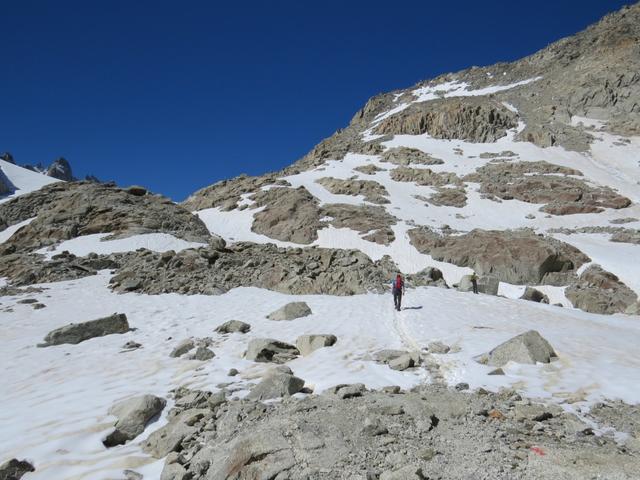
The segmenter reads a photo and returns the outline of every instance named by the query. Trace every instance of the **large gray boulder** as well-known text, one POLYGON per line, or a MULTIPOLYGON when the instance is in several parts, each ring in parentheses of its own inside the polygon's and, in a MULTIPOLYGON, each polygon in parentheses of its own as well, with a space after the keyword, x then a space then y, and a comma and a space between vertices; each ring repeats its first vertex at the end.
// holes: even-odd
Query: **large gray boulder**
POLYGON ((308 305, 304 302, 292 302, 271 313, 267 317, 268 319, 276 321, 288 321, 299 318, 307 316, 312 314, 312 312, 308 305))
POLYGON ((510 361, 523 364, 549 363, 558 356, 550 344, 535 330, 530 330, 511 339, 496 347, 488 353, 481 356, 478 360, 481 363, 496 367, 502 367, 510 361))
POLYGON ((25 460, 20 461, 14 458, 9 460, 1 465, 0 466, 0 480, 19 480, 27 473, 35 471, 35 469, 32 464, 25 460))
POLYGON ((294 358, 300 354, 299 350, 292 345, 277 340, 266 338, 258 338, 250 341, 245 355, 246 359, 257 362, 263 362, 284 363, 294 358))
POLYGON ((621 281, 616 275, 604 270, 598 265, 591 265, 580 275, 579 279, 565 290, 566 298, 571 301, 574 307, 593 313, 605 314, 622 313, 639 300, 637 294, 621 281))
POLYGON ((63 344, 77 344, 92 338, 113 334, 123 334, 130 330, 126 315, 116 313, 110 316, 86 322, 75 324, 73 323, 49 332, 44 339, 44 343, 37 345, 40 347, 44 347, 63 344))
POLYGON ((545 294, 538 290, 534 288, 526 286, 523 295, 519 298, 524 300, 547 304, 549 303, 549 298, 545 294))
POLYGON ((117 417, 114 430, 103 440, 103 444, 107 447, 111 447, 123 444, 135 438, 143 432, 148 422, 159 414, 164 408, 167 400, 153 395, 141 395, 117 403, 110 408, 109 413, 117 417))
POLYGON ((248 396, 249 399, 258 400, 264 400, 289 396, 299 392, 304 386, 304 380, 293 375, 292 371, 288 367, 282 366, 274 368, 266 375, 262 381, 252 388, 248 396))
POLYGON ((217 327, 215 330, 217 333, 224 334, 234 333, 237 332, 242 333, 246 333, 250 331, 251 325, 247 323, 241 321, 235 320, 230 320, 217 327))
POLYGON ((296 345, 302 356, 306 356, 318 349, 332 346, 337 342, 337 336, 330 334, 312 334, 310 335, 303 335, 297 338, 296 345))

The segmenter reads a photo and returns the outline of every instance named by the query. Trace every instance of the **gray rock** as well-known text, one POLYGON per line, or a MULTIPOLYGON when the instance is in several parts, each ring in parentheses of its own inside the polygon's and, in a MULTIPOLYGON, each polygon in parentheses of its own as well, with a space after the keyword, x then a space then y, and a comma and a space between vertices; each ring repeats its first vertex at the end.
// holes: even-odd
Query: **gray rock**
POLYGON ((530 330, 507 341, 492 350, 480 358, 481 363, 496 367, 502 367, 510 361, 523 364, 549 363, 558 356, 548 342, 536 331, 530 330))
POLYGON ((394 370, 402 371, 416 366, 419 364, 419 357, 414 354, 408 353, 393 359, 388 362, 389 367, 394 370))
POLYGON ((217 327, 215 330, 217 333, 226 334, 238 332, 239 333, 246 333, 250 331, 251 325, 247 323, 241 321, 235 320, 230 320, 217 327))
POLYGON ((198 428, 187 424, 193 416, 193 411, 188 410, 171 419, 168 424, 155 431, 142 443, 142 447, 145 452, 158 459, 167 456, 170 452, 179 451, 183 440, 189 436, 197 432, 198 428))
POLYGON ((233 368, 231 368, 228 372, 227 376, 235 376, 239 374, 239 371, 237 369, 233 368))
POLYGON ((505 373, 503 369, 501 368, 496 368, 488 373, 488 375, 505 375, 505 373))
POLYGON ((307 316, 312 314, 312 312, 308 305, 304 302, 292 302, 271 313, 267 317, 268 319, 278 321, 287 321, 307 316))
POLYGON ((534 288, 527 286, 520 299, 531 301, 539 303, 549 304, 549 298, 545 294, 534 288))
POLYGON ((37 346, 44 347, 63 344, 76 344, 97 337, 113 334, 118 334, 127 333, 130 329, 126 315, 117 313, 110 316, 86 322, 75 324, 70 324, 52 331, 47 334, 44 339, 44 343, 37 346))
POLYGON ((265 362, 284 363, 289 360, 294 358, 300 354, 299 350, 292 345, 277 340, 266 338, 258 338, 250 340, 245 356, 246 359, 257 362, 265 362))
POLYGON ((135 438, 142 433, 150 420, 159 415, 166 405, 166 401, 162 398, 151 395, 144 395, 136 397, 130 398, 117 403, 110 408, 109 413, 117 417, 114 430, 103 440, 103 444, 107 447, 111 447, 123 444, 135 438))
POLYGON ((179 357, 191 351, 195 347, 195 343, 194 339, 188 338, 190 339, 185 339, 178 343, 178 345, 170 352, 169 356, 175 358, 179 357))
POLYGON ((376 352, 373 356, 375 361, 379 363, 387 364, 391 361, 400 357, 407 354, 408 352, 401 350, 396 350, 386 349, 376 352))
POLYGON ((638 301, 638 295, 622 282, 613 274, 604 270, 598 265, 591 265, 581 274, 579 279, 565 290, 565 294, 568 300, 572 302, 573 306, 592 313, 609 314, 625 312, 628 308, 638 301))
POLYGON ((316 180, 316 183, 321 185, 333 194, 338 194, 355 196, 362 195, 365 201, 378 204, 389 204, 388 195, 389 195, 386 189, 383 185, 371 180, 345 179, 340 179, 328 177, 324 177, 316 180))
POLYGON ((35 471, 34 466, 29 462, 25 460, 21 461, 13 458, 0 465, 0 480, 19 480, 27 473, 35 471))
POLYGON ((314 335, 303 335, 297 338, 296 342, 296 346, 302 356, 306 356, 318 349, 333 346, 337 342, 337 338, 335 335, 327 334, 316 334, 314 335))
POLYGON ((428 352, 432 354, 445 354, 449 353, 450 349, 451 348, 447 345, 439 341, 434 341, 436 342, 430 342, 427 347, 428 352))
POLYGON ((189 356, 189 360, 190 359, 201 361, 207 361, 215 357, 215 353, 211 350, 204 346, 198 346, 193 354, 189 356))
POLYGON ((473 230, 467 234, 444 236, 424 227, 412 229, 408 232, 411 242, 420 252, 431 255, 434 259, 473 269, 481 277, 494 277, 486 283, 491 285, 491 292, 495 289, 496 280, 516 284, 536 285, 541 283, 565 285, 575 276, 575 271, 583 264, 591 259, 572 246, 549 237, 539 236, 534 231, 527 229, 508 231, 497 231, 473 230))
POLYGON ((387 149, 382 155, 382 161, 389 162, 396 165, 408 166, 413 164, 422 165, 437 165, 444 164, 444 161, 420 150, 414 148, 400 147, 387 149))
POLYGON ((299 392, 304 386, 305 381, 293 375, 289 372, 276 368, 266 374, 263 380, 251 389, 248 398, 255 400, 264 400, 289 396, 299 392))
POLYGON ((192 476, 183 466, 177 463, 169 463, 171 464, 166 464, 161 473, 160 480, 189 480, 192 476))

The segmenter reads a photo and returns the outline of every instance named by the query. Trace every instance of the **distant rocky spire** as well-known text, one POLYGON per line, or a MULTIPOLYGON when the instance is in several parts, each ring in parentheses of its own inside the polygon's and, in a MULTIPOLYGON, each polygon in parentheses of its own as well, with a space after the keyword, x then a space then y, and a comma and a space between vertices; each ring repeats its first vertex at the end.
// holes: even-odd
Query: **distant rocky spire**
POLYGON ((10 163, 15 164, 14 158, 13 157, 11 153, 7 152, 6 152, 1 155, 0 154, 0 159, 10 163))
POLYGON ((75 180, 73 176, 71 167, 68 161, 64 158, 60 157, 50 165, 46 172, 46 175, 61 180, 67 181, 71 181, 75 180))

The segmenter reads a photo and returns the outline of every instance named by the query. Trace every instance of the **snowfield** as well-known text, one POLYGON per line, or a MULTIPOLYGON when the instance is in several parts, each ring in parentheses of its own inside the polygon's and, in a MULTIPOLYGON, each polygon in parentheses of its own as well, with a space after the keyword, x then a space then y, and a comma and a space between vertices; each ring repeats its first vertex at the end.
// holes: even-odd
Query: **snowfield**
POLYGON ((0 159, 0 174, 3 174, 8 179, 15 189, 14 193, 6 196, 0 196, 0 203, 7 201, 18 196, 41 188, 46 185, 60 181, 60 180, 38 173, 0 159))
POLYGON ((394 312, 391 295, 323 296, 290 296, 254 288, 238 288, 220 296, 114 294, 106 286, 111 275, 106 272, 79 280, 44 285, 45 292, 29 295, 48 305, 39 311, 16 301, 28 296, 2 298, 0 322, 0 361, 5 369, 0 387, 0 422, 3 426, 0 447, 1 456, 33 459, 37 468, 30 479, 117 479, 123 469, 132 468, 150 478, 158 478, 164 461, 156 461, 142 452, 138 443, 163 424, 168 410, 137 439, 123 446, 105 449, 100 441, 111 431, 114 420, 107 412, 112 403, 133 395, 148 393, 166 397, 170 389, 183 385, 217 391, 219 384, 231 382, 230 389, 240 398, 272 365, 249 362, 242 357, 250 338, 269 337, 292 343, 302 334, 331 333, 338 337, 338 343, 287 363, 316 393, 338 383, 364 382, 370 389, 394 384, 406 388, 432 379, 425 368, 400 373, 372 361, 372 354, 384 348, 418 350, 431 341, 441 341, 460 351, 444 355, 432 355, 447 383, 468 382, 472 388, 483 387, 493 390, 510 385, 533 397, 543 397, 575 409, 603 398, 619 398, 631 403, 640 402, 640 357, 632 354, 640 341, 640 324, 636 317, 593 315, 576 310, 437 288, 421 288, 408 291, 403 312, 394 312), (474 357, 529 329, 537 329, 554 347, 560 358, 548 365, 506 365, 506 376, 487 376, 492 368, 475 363, 474 357), (36 348, 48 331, 66 324, 106 316, 114 312, 125 313, 134 332, 91 339, 80 344, 36 348), (212 337, 216 357, 206 362, 168 357, 171 350, 185 337, 212 337), (285 323, 266 320, 266 315, 285 304, 295 300, 307 301, 314 314, 285 323), (233 318, 252 324, 250 333, 225 336, 214 333, 215 327, 233 318), (122 346, 129 340, 143 344, 140 349, 124 353, 122 346), (231 367, 242 372, 236 377, 226 376, 231 367))

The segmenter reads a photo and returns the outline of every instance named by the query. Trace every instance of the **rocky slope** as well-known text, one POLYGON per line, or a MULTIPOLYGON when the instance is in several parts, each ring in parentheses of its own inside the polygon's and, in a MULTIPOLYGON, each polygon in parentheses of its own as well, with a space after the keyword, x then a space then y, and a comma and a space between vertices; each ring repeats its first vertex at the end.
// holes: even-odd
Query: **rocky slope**
POLYGON ((0 475, 46 478, 276 479, 357 478, 382 480, 440 478, 635 478, 640 444, 637 359, 628 353, 637 345, 640 281, 637 259, 640 234, 640 8, 638 4, 613 13, 586 30, 519 61, 460 71, 371 98, 347 125, 285 170, 256 177, 241 176, 205 187, 180 204, 142 188, 74 181, 70 166, 61 158, 43 174, 19 168, 7 154, 0 162, 0 331, 6 332, 0 362, 9 366, 1 417, 11 435, 1 439, 0 475), (391 312, 387 283, 398 272, 404 272, 408 288, 403 312, 391 312), (470 294, 472 273, 477 273, 480 296, 470 294), (50 409, 34 416, 44 397, 50 409))

